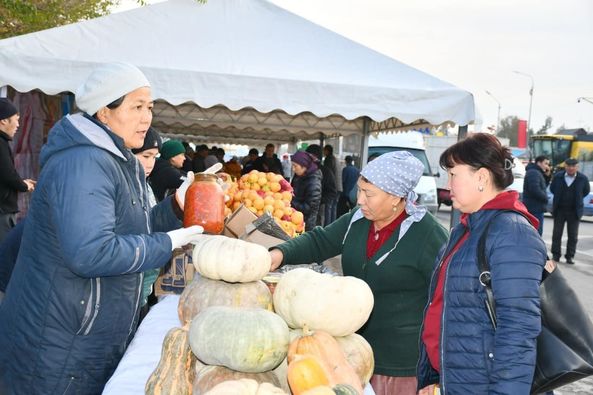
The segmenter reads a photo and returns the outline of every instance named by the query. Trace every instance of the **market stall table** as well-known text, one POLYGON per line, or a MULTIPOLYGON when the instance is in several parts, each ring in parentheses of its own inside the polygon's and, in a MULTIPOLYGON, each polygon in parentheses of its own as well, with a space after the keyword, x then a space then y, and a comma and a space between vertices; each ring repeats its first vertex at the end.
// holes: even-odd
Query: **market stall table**
MULTIPOLYGON (((177 310, 179 295, 169 295, 153 306, 142 322, 116 370, 104 388, 103 395, 143 395, 146 381, 158 364, 161 354, 161 346, 168 331, 172 328, 181 326, 178 316, 177 310)), ((364 395, 375 395, 370 384, 365 388, 364 395)))

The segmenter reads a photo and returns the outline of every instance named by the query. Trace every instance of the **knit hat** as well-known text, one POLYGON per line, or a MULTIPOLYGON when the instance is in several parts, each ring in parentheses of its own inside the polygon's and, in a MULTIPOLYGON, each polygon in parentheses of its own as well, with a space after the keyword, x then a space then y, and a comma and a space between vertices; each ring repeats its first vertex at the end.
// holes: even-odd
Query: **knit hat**
POLYGON ((18 111, 11 101, 6 98, 0 98, 0 120, 3 120, 9 118, 18 113, 18 111))
POLYGON ((162 141, 158 132, 154 128, 150 127, 145 135, 144 144, 141 148, 133 149, 131 151, 135 154, 145 151, 149 149, 156 148, 160 151, 162 146, 162 141))
POLYGON ((310 174, 318 169, 317 160, 312 154, 304 151, 298 151, 291 156, 291 161, 298 164, 303 167, 307 169, 306 174, 310 174))
POLYGON ((106 106, 114 101, 139 88, 144 87, 150 87, 150 83, 142 72, 135 66, 128 63, 118 62, 114 62, 101 65, 93 70, 83 83, 79 86, 75 94, 75 98, 78 108, 90 115, 96 114, 99 109, 106 106))
POLYGON ((167 160, 175 156, 180 154, 185 153, 185 149, 183 145, 180 141, 176 140, 169 140, 163 143, 162 147, 160 151, 160 157, 167 160))

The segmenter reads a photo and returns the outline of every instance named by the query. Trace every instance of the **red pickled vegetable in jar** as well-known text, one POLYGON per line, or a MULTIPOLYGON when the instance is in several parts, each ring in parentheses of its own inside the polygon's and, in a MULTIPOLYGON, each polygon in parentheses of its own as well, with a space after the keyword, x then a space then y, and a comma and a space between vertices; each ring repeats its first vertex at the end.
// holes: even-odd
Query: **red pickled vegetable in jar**
POLYGON ((185 198, 183 227, 188 227, 194 225, 198 225, 204 227, 204 233, 213 234, 221 234, 224 227, 224 211, 225 207, 224 198, 224 192, 217 181, 217 176, 213 174, 197 173, 194 181, 187 190, 185 198))

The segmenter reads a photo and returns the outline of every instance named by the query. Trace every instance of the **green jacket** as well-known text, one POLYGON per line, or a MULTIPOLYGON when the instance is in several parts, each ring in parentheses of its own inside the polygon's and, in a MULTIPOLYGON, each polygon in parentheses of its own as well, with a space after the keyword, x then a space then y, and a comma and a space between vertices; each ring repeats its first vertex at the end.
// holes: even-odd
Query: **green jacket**
POLYGON ((418 357, 418 344, 423 311, 427 301, 428 289, 437 254, 447 239, 447 232, 429 212, 418 222, 413 222, 393 251, 389 252, 397 242, 401 227, 397 228, 393 234, 369 261, 366 257, 366 245, 368 233, 372 222, 356 213, 356 209, 324 228, 319 227, 298 237, 277 246, 284 254, 283 264, 297 264, 319 262, 341 254, 343 272, 345 276, 353 276, 364 280, 370 287, 374 296, 374 307, 368 322, 357 332, 369 342, 373 350, 375 359, 375 374, 394 376, 415 376, 418 357), (378 265, 374 262, 387 253, 387 257, 378 265))

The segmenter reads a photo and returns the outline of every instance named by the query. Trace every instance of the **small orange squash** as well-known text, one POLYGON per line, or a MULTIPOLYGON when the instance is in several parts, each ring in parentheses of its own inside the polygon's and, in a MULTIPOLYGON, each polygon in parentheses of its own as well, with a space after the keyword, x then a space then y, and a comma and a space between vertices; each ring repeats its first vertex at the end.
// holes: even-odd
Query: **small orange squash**
POLYGON ((145 387, 145 395, 192 395, 192 383, 195 372, 194 366, 196 361, 190 348, 187 328, 173 328, 167 334, 163 342, 160 362, 147 381, 145 387))
POLYGON ((292 360, 288 367, 288 371, 287 375, 290 388, 293 395, 300 395, 313 388, 321 386, 328 386, 330 382, 329 381, 328 374, 318 360, 316 356, 308 355, 296 355, 292 360))
POLYGON ((290 365, 297 355, 310 355, 315 356, 328 374, 328 378, 331 386, 339 384, 347 384, 351 386, 361 395, 363 391, 360 379, 352 367, 346 359, 345 355, 337 341, 328 333, 321 331, 310 332, 306 326, 303 330, 303 336, 295 339, 290 344, 287 355, 290 370, 290 365))

